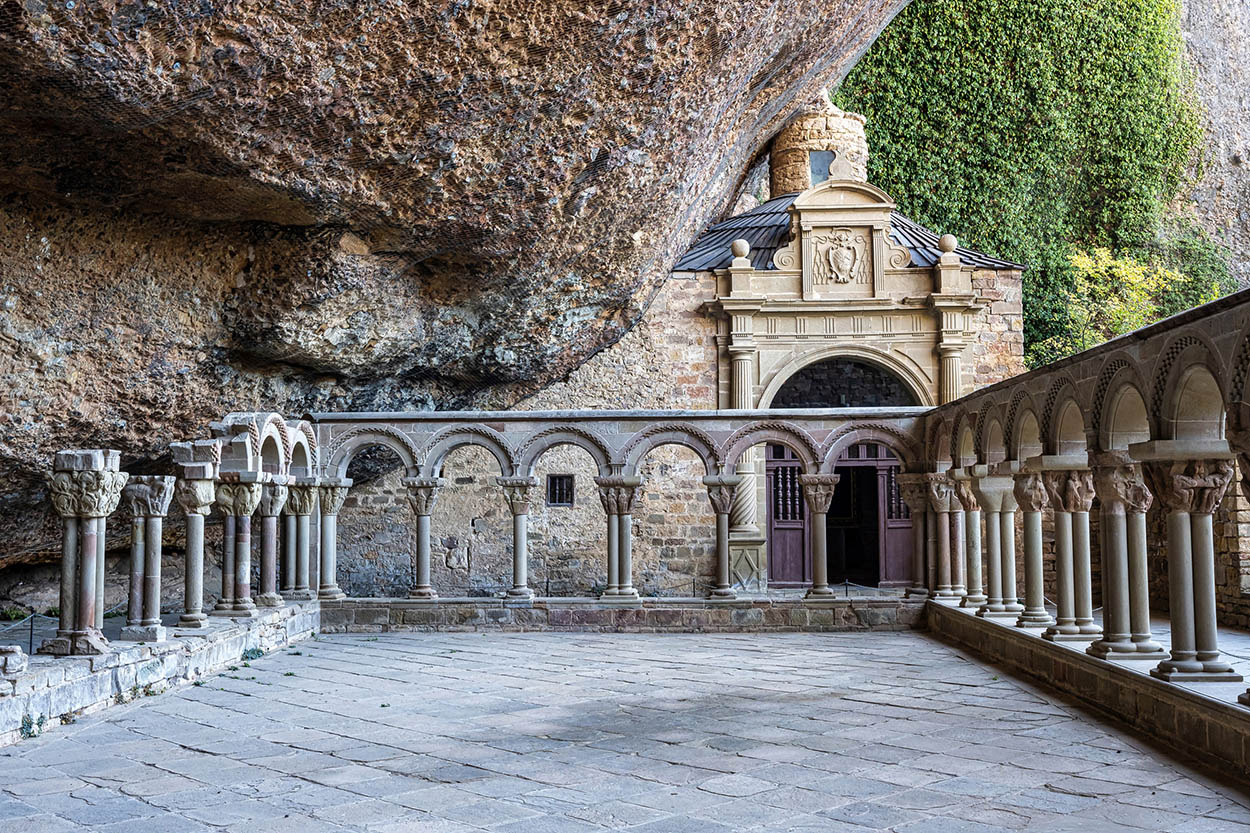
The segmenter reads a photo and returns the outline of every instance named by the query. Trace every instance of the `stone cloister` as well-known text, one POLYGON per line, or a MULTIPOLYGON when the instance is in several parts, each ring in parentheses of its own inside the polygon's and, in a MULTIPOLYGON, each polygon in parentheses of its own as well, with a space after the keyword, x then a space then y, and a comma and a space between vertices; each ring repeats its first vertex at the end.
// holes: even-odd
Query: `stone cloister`
MULTIPOLYGON (((715 629, 717 607, 734 612, 733 623, 777 625, 781 620, 746 618, 741 612, 772 601, 738 593, 730 579, 730 523, 740 459, 762 443, 781 444, 798 457, 803 500, 815 520, 809 551, 814 579, 804 598, 777 603, 808 609, 854 608, 857 599, 837 598, 824 573, 823 517, 840 482, 833 466, 847 447, 870 440, 895 450, 904 468, 900 487, 917 530, 904 606, 915 613, 888 625, 910 624, 926 601, 928 627, 975 644, 980 637, 1027 641, 1007 650, 1021 656, 1048 642, 1127 674, 1131 690, 1146 669, 1161 686, 1241 681, 1218 645, 1216 512, 1239 471, 1250 471, 1246 376, 1250 369, 1250 293, 1240 293, 1048 366, 933 407, 764 411, 662 411, 319 413, 292 420, 272 413, 235 413, 212 425, 204 438, 172 443, 173 474, 130 477, 119 469, 119 451, 62 451, 51 474, 52 497, 64 524, 60 626, 40 651, 59 656, 103 656, 116 649, 102 634, 101 547, 107 521, 122 505, 133 522, 129 611, 120 640, 160 644, 194 634, 216 620, 245 622, 286 607, 320 603, 322 627, 347 630, 492 621, 481 599, 441 598, 429 576, 429 516, 448 474, 443 462, 457 447, 479 445, 499 464, 498 495, 513 515, 513 578, 500 610, 533 611, 556 602, 536 597, 527 576, 527 520, 537 460, 557 446, 574 445, 593 458, 606 531, 609 583, 598 599, 579 600, 584 609, 611 612, 616 627, 691 629, 689 618, 641 619, 644 608, 702 611, 692 627, 715 629), (647 454, 674 443, 697 454, 715 520, 717 582, 706 599, 639 599, 631 567, 632 512, 647 454), (346 600, 336 581, 337 515, 351 488, 346 468, 360 450, 380 443, 400 457, 415 532, 409 600, 346 600), (160 616, 161 520, 174 506, 188 521, 184 607, 175 622, 160 616), (215 510, 222 520, 222 577, 212 609, 204 611, 204 520, 215 510), (1151 635, 1150 575, 1163 552, 1171 643, 1165 648, 1151 635), (1054 537, 1054 613, 1047 605, 1042 566, 1044 532, 1054 537), (1102 617, 1093 610, 1092 551, 1102 556, 1102 617), (364 620, 351 611, 389 607, 405 613, 364 620), (1151 505, 1158 505, 1162 525, 1148 521, 1151 505)), ((1240 749, 1212 732, 1201 751, 1243 764, 1240 749)), ((1196 720, 1225 720, 1223 731, 1250 737, 1250 710, 1234 725, 1219 710, 1196 720)), ((873 620, 803 619, 817 629, 873 625, 873 620)), ((7 678, 21 674, 20 649, 9 648, 7 678)), ((539 626, 538 619, 513 618, 516 627, 539 626)), ((578 623, 552 617, 546 626, 578 623)))

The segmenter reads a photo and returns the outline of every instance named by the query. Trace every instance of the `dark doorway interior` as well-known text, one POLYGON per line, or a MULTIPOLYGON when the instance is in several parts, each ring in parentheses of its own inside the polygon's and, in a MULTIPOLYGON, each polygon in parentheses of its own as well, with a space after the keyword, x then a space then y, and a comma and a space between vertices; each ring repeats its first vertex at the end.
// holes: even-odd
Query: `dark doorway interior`
POLYGON ((877 586, 880 576, 880 533, 879 529, 880 481, 877 469, 866 466, 836 468, 835 472, 841 476, 827 516, 827 532, 828 574, 831 585, 846 582, 864 586, 877 586))

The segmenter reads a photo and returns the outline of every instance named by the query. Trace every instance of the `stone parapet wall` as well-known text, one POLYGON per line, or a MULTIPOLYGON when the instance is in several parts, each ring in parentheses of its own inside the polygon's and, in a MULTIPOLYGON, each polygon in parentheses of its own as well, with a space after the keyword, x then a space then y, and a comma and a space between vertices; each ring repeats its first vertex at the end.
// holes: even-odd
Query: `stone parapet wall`
POLYGON ((976 270, 972 276, 973 293, 987 305, 978 315, 975 323, 976 339, 970 346, 971 360, 964 363, 962 369, 964 392, 970 392, 1003 381, 1025 371, 1024 353, 1022 293, 1022 273, 1010 270, 976 270))
POLYGON ((399 599, 349 599, 322 603, 321 626, 324 633, 376 633, 402 631, 475 631, 480 630, 537 631, 688 632, 831 631, 899 630, 923 626, 924 603, 905 599, 769 600, 710 601, 701 599, 647 599, 632 605, 606 604, 590 599, 538 599, 531 603, 517 603, 496 599, 443 599, 436 603, 399 599))
POLYGON ((182 632, 165 642, 146 644, 114 642, 112 652, 94 656, 74 657, 32 656, 23 672, 0 674, 0 747, 18 740, 25 734, 36 734, 89 713, 142 696, 156 695, 172 686, 190 682, 243 660, 245 652, 255 649, 266 653, 308 638, 320 629, 320 612, 316 602, 293 604, 262 614, 254 620, 227 620, 224 625, 213 624, 204 632, 182 632))
MULTIPOLYGON (((1055 643, 1039 638, 1037 633, 977 617, 966 610, 930 602, 924 619, 930 634, 964 648, 1010 672, 1042 682, 1119 721, 1136 728, 1243 779, 1250 775, 1250 710, 1194 689, 1201 684, 1213 692, 1231 688, 1220 683, 1182 684, 1164 682, 1147 675, 1151 663, 1139 663, 1140 669, 1105 661, 1086 655, 1083 643, 1055 643)), ((1234 685, 1231 689, 1234 694, 1243 687, 1234 685)))

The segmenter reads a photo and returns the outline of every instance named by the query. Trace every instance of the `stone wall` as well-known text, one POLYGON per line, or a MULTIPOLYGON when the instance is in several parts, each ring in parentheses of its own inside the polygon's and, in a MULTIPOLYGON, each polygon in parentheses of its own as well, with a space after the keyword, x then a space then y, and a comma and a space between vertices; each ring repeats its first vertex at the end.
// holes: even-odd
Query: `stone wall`
MULTIPOLYGON (((716 323, 698 311, 702 302, 713 296, 714 282, 710 273, 674 275, 664 284, 642 321, 617 343, 599 353, 565 379, 519 404, 521 409, 620 408, 714 409, 717 386, 716 323)), ((639 473, 645 481, 634 515, 634 581, 640 593, 662 595, 702 593, 714 572, 714 520, 701 479, 704 469, 693 453, 681 447, 661 447, 650 454, 639 473)), ((494 478, 500 474, 496 463, 484 450, 467 446, 448 455, 443 472, 447 485, 440 492, 431 522, 432 582, 441 595, 490 595, 511 586, 512 519, 494 478)), ((557 447, 540 457, 535 473, 539 483, 530 505, 530 583, 541 595, 572 596, 598 593, 607 582, 606 521, 593 480, 597 472, 589 455, 574 447, 557 447), (574 506, 546 506, 546 479, 551 473, 574 476, 574 506)), ((412 517, 397 471, 353 488, 339 520, 339 583, 350 596, 405 596, 411 584, 412 517)))
POLYGON ((977 338, 970 348, 972 360, 963 364, 963 388, 966 393, 995 383, 1025 372, 1022 300, 1022 276, 1020 272, 1008 270, 978 270, 973 273, 972 284, 974 293, 989 305, 976 317, 977 338))

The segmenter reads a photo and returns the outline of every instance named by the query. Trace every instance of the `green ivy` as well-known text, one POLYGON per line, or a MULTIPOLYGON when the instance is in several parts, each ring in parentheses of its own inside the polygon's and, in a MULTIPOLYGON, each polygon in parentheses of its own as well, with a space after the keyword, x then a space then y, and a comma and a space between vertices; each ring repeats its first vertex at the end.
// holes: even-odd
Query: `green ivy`
MULTIPOLYGON (((1189 227, 1171 237, 1164 233, 1168 205, 1185 183, 1186 168, 1197 158, 1203 134, 1190 71, 1184 56, 1176 0, 914 0, 881 35, 833 96, 837 106, 866 114, 870 149, 869 178, 894 196, 905 213, 937 231, 955 233, 966 246, 1030 265, 1024 279, 1026 344, 1036 345, 1063 333, 1069 321, 1062 300, 1073 285, 1073 252, 1101 247, 1173 268, 1209 288, 1213 273, 1220 288, 1229 289, 1227 264, 1215 244, 1189 227)), ((1181 304, 1187 291, 1181 288, 1172 300, 1181 304)))

